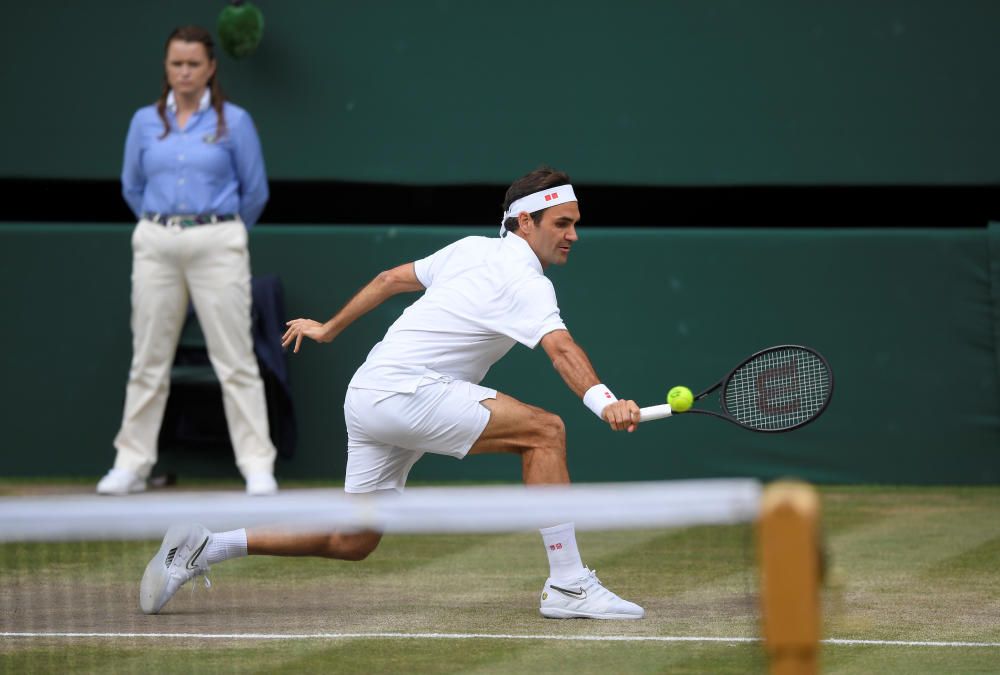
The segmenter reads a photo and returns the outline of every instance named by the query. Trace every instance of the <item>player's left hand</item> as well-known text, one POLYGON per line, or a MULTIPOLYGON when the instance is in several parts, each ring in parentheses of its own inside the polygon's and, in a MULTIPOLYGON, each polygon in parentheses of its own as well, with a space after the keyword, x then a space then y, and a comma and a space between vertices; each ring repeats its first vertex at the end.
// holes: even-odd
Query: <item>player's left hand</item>
POLYGON ((636 429, 640 419, 640 411, 639 407, 634 400, 626 400, 622 399, 605 407, 602 413, 603 419, 608 422, 612 429, 616 431, 625 430, 631 433, 636 429))
POLYGON ((330 342, 325 325, 316 321, 309 319, 300 318, 286 322, 287 329, 282 338, 282 347, 286 348, 294 341, 293 353, 298 353, 303 337, 307 337, 318 342, 330 342))

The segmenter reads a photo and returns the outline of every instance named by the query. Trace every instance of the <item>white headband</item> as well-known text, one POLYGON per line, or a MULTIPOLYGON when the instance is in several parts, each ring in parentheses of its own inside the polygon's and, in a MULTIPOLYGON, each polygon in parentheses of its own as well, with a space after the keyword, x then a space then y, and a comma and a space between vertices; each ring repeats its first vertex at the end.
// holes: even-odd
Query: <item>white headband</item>
POLYGON ((560 204, 577 201, 572 185, 565 184, 527 195, 514 201, 504 214, 501 221, 500 236, 504 236, 506 230, 504 223, 509 217, 517 217, 520 212, 534 213, 539 210, 560 204))

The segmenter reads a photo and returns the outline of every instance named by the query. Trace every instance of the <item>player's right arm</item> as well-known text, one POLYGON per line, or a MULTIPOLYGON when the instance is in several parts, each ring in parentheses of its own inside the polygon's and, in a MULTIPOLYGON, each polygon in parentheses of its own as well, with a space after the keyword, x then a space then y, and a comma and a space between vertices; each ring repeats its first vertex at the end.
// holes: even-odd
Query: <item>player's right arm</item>
POLYGON ((414 263, 410 262, 380 273, 343 306, 333 317, 324 323, 304 318, 294 319, 286 322, 287 329, 282 339, 282 346, 286 348, 294 342, 293 352, 298 353, 303 338, 309 338, 318 342, 330 342, 348 326, 357 319, 378 306, 391 297, 400 293, 421 291, 426 289, 417 277, 414 268, 414 263))
MULTIPOLYGON (((552 330, 542 338, 540 343, 550 358, 555 369, 573 392, 582 398, 590 388, 601 383, 589 358, 582 348, 575 342, 567 330, 552 330)), ((615 430, 634 432, 639 421, 639 406, 632 400, 623 399, 607 404, 599 415, 615 430)))

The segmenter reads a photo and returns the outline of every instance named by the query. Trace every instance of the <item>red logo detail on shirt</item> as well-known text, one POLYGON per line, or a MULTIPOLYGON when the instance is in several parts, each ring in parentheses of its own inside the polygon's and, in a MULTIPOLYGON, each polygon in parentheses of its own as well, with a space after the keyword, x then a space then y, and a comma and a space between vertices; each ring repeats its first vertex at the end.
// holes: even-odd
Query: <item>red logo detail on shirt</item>
POLYGON ((549 546, 550 550, 561 550, 564 546, 560 543, 556 543, 549 546))
POLYGON ((610 392, 605 392, 604 396, 608 399, 612 398, 610 392))
POLYGON ((557 199, 558 198, 558 194, 557 192, 553 192, 544 196, 545 201, 549 201, 553 199, 557 199))

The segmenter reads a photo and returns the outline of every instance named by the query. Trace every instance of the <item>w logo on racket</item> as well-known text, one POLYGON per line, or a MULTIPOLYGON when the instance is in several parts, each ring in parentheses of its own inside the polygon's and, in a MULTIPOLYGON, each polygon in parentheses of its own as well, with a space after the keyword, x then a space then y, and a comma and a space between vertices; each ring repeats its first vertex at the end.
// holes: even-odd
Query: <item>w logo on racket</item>
POLYGON ((795 412, 799 409, 799 400, 797 395, 799 390, 796 360, 792 358, 788 363, 782 366, 767 369, 758 374, 755 383, 757 394, 757 404, 761 413, 765 415, 774 415, 789 414, 795 412))

